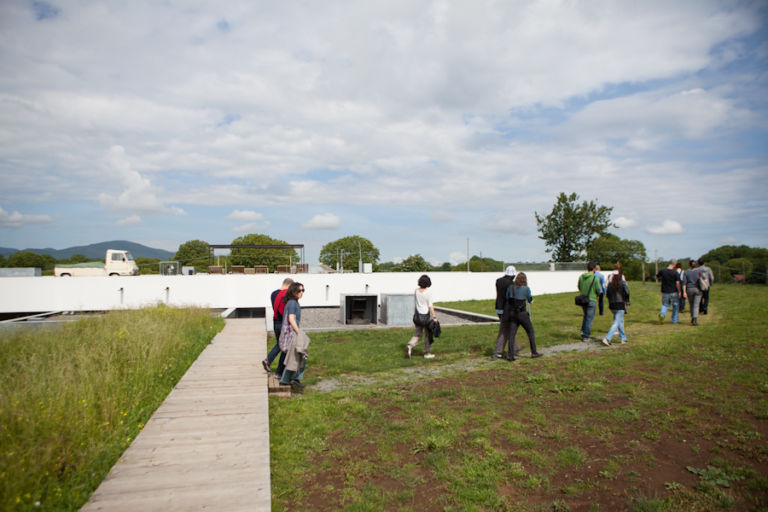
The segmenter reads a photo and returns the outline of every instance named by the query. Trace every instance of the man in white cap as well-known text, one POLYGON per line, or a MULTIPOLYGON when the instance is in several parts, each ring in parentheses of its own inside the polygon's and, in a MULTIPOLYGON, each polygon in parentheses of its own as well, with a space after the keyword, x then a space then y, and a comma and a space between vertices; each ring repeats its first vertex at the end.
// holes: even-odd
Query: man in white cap
MULTIPOLYGON (((510 265, 505 269, 505 275, 496 280, 496 299, 495 308, 500 321, 498 333, 493 355, 493 359, 502 359, 504 349, 509 341, 509 325, 504 323, 502 320, 508 287, 512 284, 516 275, 516 270, 514 266, 510 265)), ((514 346, 508 347, 508 359, 512 360, 521 349, 515 340, 514 346)))

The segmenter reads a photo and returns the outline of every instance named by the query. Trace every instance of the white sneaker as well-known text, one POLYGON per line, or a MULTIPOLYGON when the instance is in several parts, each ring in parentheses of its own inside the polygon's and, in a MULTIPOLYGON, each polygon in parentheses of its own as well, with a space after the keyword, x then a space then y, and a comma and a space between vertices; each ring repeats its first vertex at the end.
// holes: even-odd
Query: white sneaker
POLYGON ((434 358, 435 356, 435 355, 431 353, 427 353, 422 357, 429 359, 434 358))
POLYGON ((411 346, 407 346, 407 358, 411 359, 411 350, 412 350, 411 346))

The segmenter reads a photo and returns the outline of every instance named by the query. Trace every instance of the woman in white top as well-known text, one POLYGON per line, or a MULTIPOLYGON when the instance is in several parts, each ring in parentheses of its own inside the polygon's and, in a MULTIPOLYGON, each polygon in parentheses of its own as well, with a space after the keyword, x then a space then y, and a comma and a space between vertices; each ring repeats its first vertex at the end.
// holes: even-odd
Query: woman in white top
POLYGON ((428 326, 431 322, 436 320, 436 316, 432 301, 431 293, 428 289, 431 285, 431 279, 426 275, 422 275, 417 282, 419 287, 415 291, 415 307, 414 320, 415 331, 413 336, 407 344, 407 358, 411 357, 412 350, 416 345, 422 336, 425 335, 425 343, 424 358, 435 358, 430 352, 432 341, 432 334, 428 326))

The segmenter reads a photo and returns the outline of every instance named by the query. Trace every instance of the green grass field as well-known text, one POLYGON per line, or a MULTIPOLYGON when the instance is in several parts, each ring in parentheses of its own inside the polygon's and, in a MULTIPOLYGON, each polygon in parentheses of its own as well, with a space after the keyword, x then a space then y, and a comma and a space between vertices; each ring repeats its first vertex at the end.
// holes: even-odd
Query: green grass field
POLYGON ((224 321, 205 310, 158 307, 137 311, 117 311, 53 327, 31 330, 25 329, 0 337, 0 372, 4 376, 0 385, 0 510, 78 510, 85 502, 179 379, 217 332, 223 328, 224 321))
MULTIPOLYGON (((446 327, 434 346, 435 360, 403 357, 411 329, 313 333, 305 395, 290 400, 272 397, 270 404, 273 510, 531 511, 620 510, 652 511, 768 510, 768 319, 768 287, 714 286, 709 315, 700 318, 700 327, 690 326, 687 311, 678 325, 659 325, 657 316, 660 303, 658 285, 631 283, 632 303, 625 321, 629 344, 585 352, 568 352, 537 359, 522 358, 515 362, 490 361, 497 325, 446 327), (329 381, 346 384, 335 391, 321 392, 329 381)), ((533 305, 533 320, 540 349, 578 342, 581 310, 573 304, 573 293, 538 297, 533 305)), ((492 300, 445 304, 452 308, 494 314, 492 300)), ((595 320, 593 336, 602 338, 612 321, 609 312, 595 320)), ((527 348, 526 334, 520 331, 520 344, 527 348)))

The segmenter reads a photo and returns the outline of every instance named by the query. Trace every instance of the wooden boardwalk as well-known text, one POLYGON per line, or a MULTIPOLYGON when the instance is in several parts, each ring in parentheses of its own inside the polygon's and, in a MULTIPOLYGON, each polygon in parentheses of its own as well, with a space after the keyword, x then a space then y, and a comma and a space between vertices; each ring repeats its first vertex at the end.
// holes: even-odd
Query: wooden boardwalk
POLYGON ((87 512, 96 511, 269 511, 271 507, 268 396, 267 377, 260 363, 266 353, 266 335, 264 319, 234 319, 226 321, 226 326, 204 350, 119 460, 82 510, 87 512))

